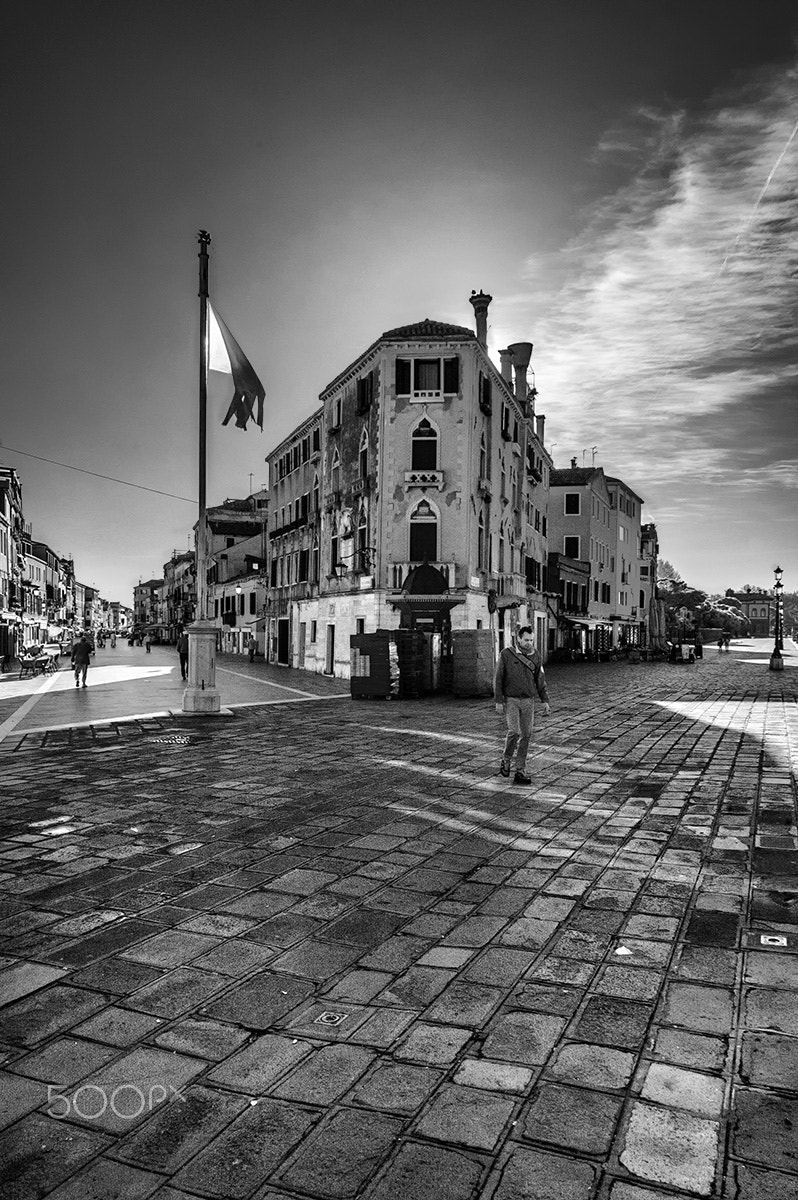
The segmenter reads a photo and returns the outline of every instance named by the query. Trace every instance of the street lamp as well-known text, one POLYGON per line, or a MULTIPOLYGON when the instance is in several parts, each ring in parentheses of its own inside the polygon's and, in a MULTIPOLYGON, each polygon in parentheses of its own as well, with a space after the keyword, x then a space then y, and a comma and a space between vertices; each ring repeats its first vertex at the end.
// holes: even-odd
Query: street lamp
POLYGON ((774 586, 775 604, 774 647, 770 658, 769 669, 775 671, 780 671, 784 669, 783 659, 781 652, 783 648, 781 624, 781 595, 783 587, 781 579, 783 572, 781 566, 774 568, 775 581, 774 586))

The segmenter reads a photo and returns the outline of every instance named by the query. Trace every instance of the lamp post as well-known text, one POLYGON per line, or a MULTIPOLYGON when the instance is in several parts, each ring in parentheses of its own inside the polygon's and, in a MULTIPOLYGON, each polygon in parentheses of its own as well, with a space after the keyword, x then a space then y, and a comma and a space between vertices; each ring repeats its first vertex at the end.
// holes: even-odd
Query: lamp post
POLYGON ((781 624, 781 595, 783 587, 781 577, 783 572, 781 567, 777 566, 774 570, 775 580, 774 586, 775 604, 774 647, 770 658, 769 669, 775 671, 780 671, 784 669, 782 654, 783 646, 781 624))

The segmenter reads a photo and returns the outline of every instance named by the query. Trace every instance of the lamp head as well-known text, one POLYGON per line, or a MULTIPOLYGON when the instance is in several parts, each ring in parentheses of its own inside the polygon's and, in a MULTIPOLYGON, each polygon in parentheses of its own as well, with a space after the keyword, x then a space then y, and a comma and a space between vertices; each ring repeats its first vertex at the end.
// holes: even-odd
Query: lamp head
POLYGON ((777 580, 780 580, 783 573, 782 567, 778 566, 773 570, 777 580))

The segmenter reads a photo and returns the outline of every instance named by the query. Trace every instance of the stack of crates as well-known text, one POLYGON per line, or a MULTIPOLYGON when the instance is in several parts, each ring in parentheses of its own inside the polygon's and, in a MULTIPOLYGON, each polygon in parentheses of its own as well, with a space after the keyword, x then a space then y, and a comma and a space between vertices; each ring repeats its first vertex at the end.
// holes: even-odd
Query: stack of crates
POLYGON ((399 695, 399 659, 396 645, 389 631, 379 631, 371 634, 350 635, 350 691, 353 698, 374 697, 388 699, 399 695))
POLYGON ((470 697, 489 696, 493 694, 493 681, 495 668, 493 635, 491 630, 463 630, 452 632, 453 668, 452 691, 455 696, 470 697))
POLYGON ((411 699, 418 698, 431 687, 428 645, 427 637, 423 632, 405 629, 391 631, 391 636, 395 639, 397 648, 400 674, 400 694, 402 698, 411 699))

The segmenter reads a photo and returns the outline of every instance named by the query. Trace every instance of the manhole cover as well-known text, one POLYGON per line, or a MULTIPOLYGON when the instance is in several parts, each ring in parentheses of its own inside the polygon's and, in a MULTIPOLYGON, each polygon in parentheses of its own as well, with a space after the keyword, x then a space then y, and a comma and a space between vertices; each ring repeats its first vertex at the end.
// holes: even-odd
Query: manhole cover
POLYGON ((187 736, 178 736, 173 736, 163 737, 153 739, 154 743, 176 745, 189 745, 192 739, 187 736))
POLYGON ((343 1023, 347 1018, 349 1014, 345 1012, 335 1011, 324 1011, 314 1020, 314 1024, 318 1024, 328 1026, 337 1026, 343 1023))
POLYGON ((785 947, 787 946, 787 936, 771 934, 766 935, 760 935, 760 944, 768 946, 785 947))

